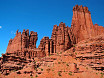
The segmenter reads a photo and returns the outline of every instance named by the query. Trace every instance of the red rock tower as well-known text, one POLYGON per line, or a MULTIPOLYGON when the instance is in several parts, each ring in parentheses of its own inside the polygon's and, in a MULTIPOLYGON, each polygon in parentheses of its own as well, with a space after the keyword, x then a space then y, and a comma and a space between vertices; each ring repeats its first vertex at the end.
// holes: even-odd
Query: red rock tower
POLYGON ((92 22, 90 10, 89 12, 88 7, 84 7, 81 5, 82 6, 75 5, 77 6, 73 7, 73 15, 71 27, 71 31, 75 37, 76 41, 76 43, 77 43, 82 40, 95 36, 100 35, 98 34, 104 33, 104 29, 104 28, 102 27, 98 26, 94 26, 92 22), (102 29, 100 28, 103 28, 103 31, 102 29), (101 32, 99 32, 100 30, 101 30, 101 32), (97 30, 98 28, 99 30, 97 30))
POLYGON ((54 53, 59 52, 65 51, 66 50, 70 48, 71 46, 71 42, 68 31, 68 27, 66 27, 65 23, 62 22, 58 25, 60 26, 54 25, 51 38, 53 41, 53 49, 54 53))

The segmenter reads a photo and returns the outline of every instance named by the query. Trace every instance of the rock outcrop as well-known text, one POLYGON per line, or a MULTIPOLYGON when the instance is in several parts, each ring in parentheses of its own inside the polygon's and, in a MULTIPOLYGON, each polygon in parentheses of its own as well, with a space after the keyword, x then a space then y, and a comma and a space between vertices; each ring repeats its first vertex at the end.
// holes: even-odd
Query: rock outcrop
POLYGON ((9 53, 15 52, 18 51, 23 51, 27 48, 33 49, 36 48, 37 34, 37 32, 31 31, 29 36, 29 30, 25 30, 27 31, 23 30, 22 35, 20 31, 19 33, 17 29, 16 35, 14 39, 10 39, 9 44, 8 42, 8 46, 6 52, 9 53))
POLYGON ((60 26, 54 25, 51 38, 53 41, 53 49, 54 53, 59 52, 65 51, 66 50, 70 48, 71 46, 71 42, 70 37, 68 31, 68 27, 66 27, 65 23, 62 22, 58 25, 60 26))
MULTIPOLYGON (((34 59, 43 57, 48 56, 54 54, 58 56, 60 56, 57 54, 62 54, 62 52, 64 52, 68 49, 70 49, 71 54, 70 55, 71 56, 76 59, 80 60, 83 63, 88 65, 97 70, 104 70, 104 49, 104 37, 100 34, 104 34, 104 27, 100 26, 98 26, 98 24, 93 25, 91 17, 91 14, 87 7, 80 6, 76 5, 77 6, 73 7, 73 16, 72 20, 71 27, 66 27, 65 23, 62 22, 58 25, 60 26, 54 25, 52 32, 51 38, 49 40, 49 37, 43 37, 40 42, 40 44, 37 49, 36 47, 36 43, 38 38, 37 32, 31 31, 29 35, 29 30, 23 30, 23 33, 16 31, 16 36, 12 39, 9 40, 8 46, 5 54, 2 55, 2 57, 0 57, 0 72, 4 74, 5 75, 7 75, 9 71, 13 70, 17 70, 21 69, 28 63, 32 61, 35 62, 35 60, 34 59), (76 47, 75 44, 81 44, 82 45, 76 47), (101 35, 100 39, 99 37, 95 38, 95 37, 99 35, 101 35), (82 42, 88 40, 90 41, 82 43, 81 42, 82 40, 82 42)), ((72 66, 74 70, 73 72, 78 72, 77 65, 76 63, 73 63, 72 66)), ((48 58, 46 62, 53 62, 52 58, 50 61, 48 58)), ((32 74, 29 70, 29 72, 32 77, 32 74)), ((64 56, 68 56, 68 55, 64 55, 64 56)), ((46 58, 42 59, 44 60, 44 59, 46 60, 46 58)), ((67 66, 69 66, 68 63, 67 66)), ((19 73, 21 72, 16 72, 19 73)), ((39 71, 38 73, 40 73, 39 71)))
POLYGON ((29 36, 29 30, 23 30, 22 35, 17 29, 16 35, 14 39, 10 39, 6 52, 7 53, 14 53, 19 52, 19 55, 26 56, 26 57, 37 56, 41 57, 45 56, 49 56, 48 55, 53 53, 62 52, 72 47, 72 45, 73 45, 81 41, 89 38, 94 37, 103 33, 104 33, 104 27, 100 26, 98 26, 98 24, 93 25, 91 17, 91 14, 87 7, 83 7, 81 4, 81 6, 75 5, 77 6, 73 7, 73 16, 72 21, 71 28, 67 26, 68 27, 66 27, 65 23, 62 22, 58 25, 60 26, 54 25, 51 37, 51 39, 48 38, 50 37, 44 37, 40 42, 40 44, 38 48, 36 48, 36 42, 38 38, 37 37, 37 32, 35 32, 31 31, 29 36), (32 50, 32 54, 31 52, 32 50))
POLYGON ((41 49, 42 52, 44 56, 49 56, 50 53, 51 55, 53 51, 52 50, 53 47, 52 44, 53 46, 52 41, 52 40, 48 38, 50 37, 43 37, 40 42, 40 44, 38 48, 41 49))
POLYGON ((75 47, 71 48, 75 50, 73 52, 76 58, 76 59, 80 59, 82 63, 83 62, 85 64, 86 64, 93 68, 97 70, 99 70, 103 71, 104 69, 104 35, 103 37, 104 34, 102 34, 102 35, 91 38, 87 40, 84 40, 75 45, 75 47))
POLYGON ((72 20, 71 29, 70 28, 71 33, 73 33, 74 38, 75 36, 75 40, 71 40, 76 42, 73 43, 77 43, 81 41, 82 40, 90 38, 101 34, 104 33, 104 27, 100 26, 98 26, 98 24, 93 25, 92 19, 91 18, 91 14, 89 10, 88 11, 88 7, 84 7, 81 5, 82 6, 75 5, 77 6, 73 7, 73 16, 72 20))

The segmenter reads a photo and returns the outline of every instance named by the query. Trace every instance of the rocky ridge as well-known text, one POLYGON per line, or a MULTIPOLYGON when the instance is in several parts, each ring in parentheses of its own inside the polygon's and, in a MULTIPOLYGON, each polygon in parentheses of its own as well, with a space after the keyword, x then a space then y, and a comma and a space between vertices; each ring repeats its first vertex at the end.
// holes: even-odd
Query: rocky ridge
MULTIPOLYGON (((42 71, 38 71, 35 69, 38 69, 42 66, 44 69, 48 66, 54 65, 52 64, 55 63, 57 68, 57 64, 56 61, 60 62, 59 61, 58 56, 60 59, 64 59, 66 56, 68 58, 63 61, 68 61, 68 69, 65 71, 76 73, 76 72, 81 74, 86 72, 85 67, 83 70, 83 66, 90 68, 94 68, 89 70, 91 73, 93 70, 93 69, 103 72, 104 70, 104 51, 103 53, 104 47, 103 40, 104 40, 103 36, 104 32, 104 27, 102 26, 98 26, 98 24, 93 25, 91 17, 91 14, 87 7, 80 6, 76 5, 77 6, 73 7, 73 16, 72 20, 71 27, 66 26, 65 23, 62 22, 58 25, 60 26, 54 25, 52 32, 51 39, 48 38, 50 37, 43 37, 40 42, 40 44, 37 49, 36 46, 36 42, 38 38, 37 32, 31 31, 30 34, 28 29, 25 31, 24 29, 21 35, 21 32, 16 31, 16 35, 14 39, 10 39, 8 45, 7 49, 5 54, 2 55, 2 57, 0 57, 0 70, 1 74, 6 75, 7 75, 13 72, 11 71, 16 71, 15 74, 17 73, 18 74, 24 73, 25 74, 24 77, 27 74, 31 74, 28 76, 33 76, 37 75, 36 73, 40 74, 47 73, 42 71), (30 68, 30 66, 37 71, 35 72, 32 72, 35 71, 30 68), (52 55, 54 57, 50 58, 52 57, 48 57, 52 55), (82 65, 81 68, 76 66, 79 66, 82 65), (70 60, 75 59, 73 62, 70 60), (69 62, 69 61, 71 61, 70 65, 69 62), (28 69, 31 70, 31 71, 28 71, 28 69), (22 71, 18 71, 16 70, 20 70, 22 71), (79 68, 80 70, 80 71, 78 70, 79 68), (37 63, 35 62, 38 61, 37 63), (63 57, 64 55, 64 58, 63 57), (68 59, 69 58, 71 59, 68 59)), ((56 68, 55 70, 61 75, 60 72, 62 73, 65 70, 63 69, 61 70, 56 68)), ((77 77, 79 77, 83 78, 83 76, 78 76, 77 74, 77 77)), ((51 70, 50 68, 49 72, 51 70)), ((60 64, 63 65, 65 64, 60 64)), ((60 66, 59 68, 61 68, 60 66)), ((8 76, 6 77, 8 78, 8 76)))

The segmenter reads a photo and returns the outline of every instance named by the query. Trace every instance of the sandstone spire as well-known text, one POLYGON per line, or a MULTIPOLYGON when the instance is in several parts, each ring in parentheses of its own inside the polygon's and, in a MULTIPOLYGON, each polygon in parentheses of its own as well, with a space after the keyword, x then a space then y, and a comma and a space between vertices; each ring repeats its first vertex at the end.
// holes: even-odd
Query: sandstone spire
POLYGON ((71 47, 71 42, 68 31, 68 27, 66 27, 65 23, 62 22, 58 25, 60 26, 54 25, 51 38, 53 41, 53 46, 54 48, 53 49, 54 53, 64 51, 71 47))
MULTIPOLYGON (((91 14, 89 10, 88 11, 88 7, 84 7, 81 5, 82 6, 75 5, 77 6, 73 7, 73 15, 71 27, 71 31, 75 37, 76 41, 77 44, 79 41, 92 37, 93 36, 99 35, 95 32, 99 32, 95 29, 98 27, 99 29, 98 25, 97 27, 93 26, 92 19, 91 18, 91 14)), ((102 32, 100 33, 99 31, 100 35, 102 32)), ((103 26, 102 28, 104 29, 103 26)), ((99 30, 101 30, 100 28, 99 30)))

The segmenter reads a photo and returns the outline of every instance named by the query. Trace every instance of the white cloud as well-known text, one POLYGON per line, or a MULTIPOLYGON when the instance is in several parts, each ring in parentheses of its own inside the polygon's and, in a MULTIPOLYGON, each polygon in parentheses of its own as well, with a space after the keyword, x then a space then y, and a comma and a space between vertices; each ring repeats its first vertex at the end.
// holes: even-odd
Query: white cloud
POLYGON ((0 30, 2 27, 3 26, 0 26, 0 30))

